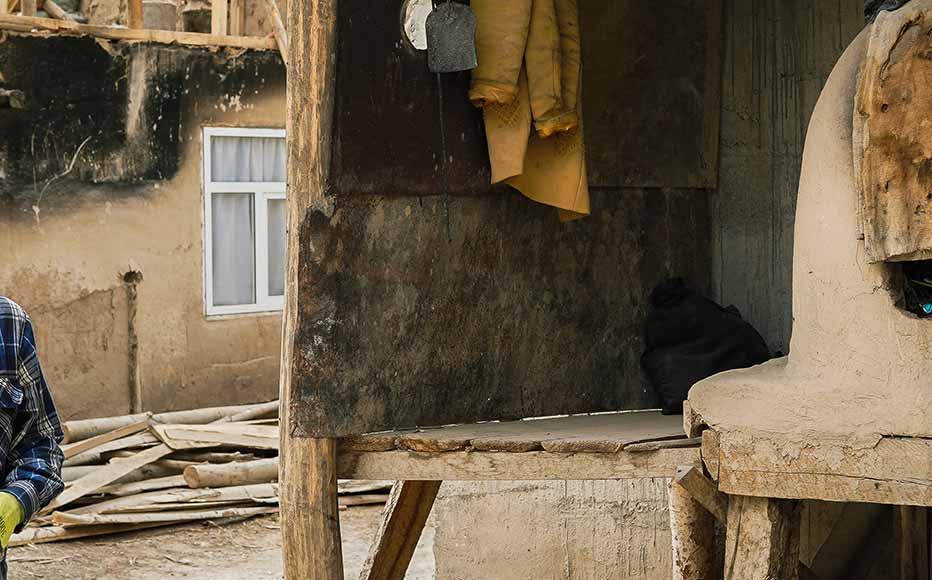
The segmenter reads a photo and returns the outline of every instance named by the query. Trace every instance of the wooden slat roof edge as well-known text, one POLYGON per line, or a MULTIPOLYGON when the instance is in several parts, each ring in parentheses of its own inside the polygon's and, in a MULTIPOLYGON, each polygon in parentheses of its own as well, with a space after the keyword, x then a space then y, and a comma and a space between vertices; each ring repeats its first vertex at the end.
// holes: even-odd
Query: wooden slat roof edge
POLYGON ((239 48, 262 50, 278 50, 274 38, 267 37, 215 35, 202 33, 141 29, 132 29, 121 27, 84 24, 62 20, 14 15, 0 15, 0 30, 37 34, 49 33, 65 35, 86 36, 118 41, 137 42, 147 42, 188 46, 239 48))

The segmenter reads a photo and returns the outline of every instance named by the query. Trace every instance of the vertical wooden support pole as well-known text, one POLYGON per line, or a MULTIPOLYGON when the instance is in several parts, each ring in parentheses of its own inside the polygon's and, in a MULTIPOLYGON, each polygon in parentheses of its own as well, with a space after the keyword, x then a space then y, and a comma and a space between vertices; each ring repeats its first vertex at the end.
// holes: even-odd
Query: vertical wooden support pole
POLYGON ((930 580, 930 558, 928 508, 909 506, 895 506, 895 531, 897 550, 898 580, 930 580))
POLYGON ((282 19, 277 5, 276 0, 263 0, 266 12, 273 30, 273 34, 282 57, 286 65, 288 64, 288 34, 282 19))
POLYGON ((244 0, 229 0, 229 19, 228 34, 234 36, 240 36, 244 35, 245 17, 245 4, 244 0))
POLYGON ((0 15, 4 15, 9 13, 9 7, 8 0, 0 0, 0 15))
POLYGON ((739 496, 730 496, 729 503, 725 552, 725 580, 799 580, 799 570, 800 505, 798 501, 739 496))
POLYGON ((673 556, 673 580, 715 580, 718 576, 715 566, 715 517, 699 503, 693 499, 687 489, 673 479, 668 488, 669 510, 673 556))
POLYGON ((127 0, 127 7, 128 12, 127 17, 127 26, 132 29, 143 29, 143 9, 142 0, 127 0))
POLYGON ((301 243, 310 221, 309 212, 325 208, 331 143, 336 40, 336 0, 298 0, 289 2, 290 54, 287 78, 287 107, 286 114, 288 161, 288 260, 282 354, 281 397, 281 431, 280 491, 284 572, 285 580, 344 580, 337 497, 336 440, 307 438, 306 427, 294 413, 304 403, 296 375, 303 366, 300 329, 308 325, 301 316, 313 316, 313 297, 306 294, 307 280, 299 280, 301 260, 310 259, 301 243))
POLYGON ((212 0, 211 9, 211 34, 218 35, 227 35, 228 27, 228 14, 229 0, 212 0))
POLYGON ((21 0, 21 11, 23 16, 36 16, 37 10, 37 0, 21 0))
POLYGON ((441 485, 441 481, 397 481, 384 510, 381 524, 360 575, 360 580, 404 580, 408 567, 441 485))

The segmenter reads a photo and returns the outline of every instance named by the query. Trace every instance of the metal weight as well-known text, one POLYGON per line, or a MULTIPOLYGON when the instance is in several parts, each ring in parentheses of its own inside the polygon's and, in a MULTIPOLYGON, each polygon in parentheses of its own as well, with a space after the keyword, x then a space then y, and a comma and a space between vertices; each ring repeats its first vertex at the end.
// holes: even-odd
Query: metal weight
POLYGON ((446 2, 436 7, 427 18, 426 29, 429 70, 434 73, 448 73, 472 70, 477 66, 476 39, 476 18, 471 8, 467 5, 456 2, 446 2))

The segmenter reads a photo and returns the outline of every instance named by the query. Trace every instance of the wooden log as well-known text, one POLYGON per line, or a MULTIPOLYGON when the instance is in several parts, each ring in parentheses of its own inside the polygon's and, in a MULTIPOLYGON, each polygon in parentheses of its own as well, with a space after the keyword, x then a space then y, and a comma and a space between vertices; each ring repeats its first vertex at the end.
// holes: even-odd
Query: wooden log
POLYGON ((247 462, 237 463, 196 465, 185 468, 184 473, 184 478, 188 486, 193 489, 208 487, 222 487, 269 482, 277 480, 279 475, 279 458, 272 458, 247 462))
POLYGON ((310 312, 307 304, 299 306, 299 300, 314 300, 298 282, 302 260, 309 259, 302 244, 307 226, 305 219, 312 207, 325 207, 333 123, 337 23, 337 0, 308 0, 288 2, 287 77, 286 123, 288 136, 288 259, 281 367, 281 441, 280 490, 284 580, 344 580, 337 489, 337 439, 301 438, 300 414, 292 416, 294 406, 307 404, 296 382, 304 365, 301 340, 311 338, 299 336, 299 329, 308 325, 300 320, 310 312))
MULTIPOLYGON (((43 0, 43 10, 55 19, 73 21, 77 22, 74 17, 63 9, 55 2, 52 0, 43 0)), ((4 4, 4 0, 0 0, 0 5, 4 4)))
POLYGON ((228 30, 228 0, 211 0, 211 34, 218 35, 226 35, 228 30))
MULTIPOLYGON (((260 409, 271 414, 277 411, 277 404, 271 407, 266 403, 206 408, 162 413, 151 415, 151 420, 155 423, 170 424, 207 424, 217 420, 236 415, 240 416, 249 411, 260 409)), ((65 436, 65 444, 83 440, 104 433, 109 432, 124 426, 142 421, 150 417, 148 413, 73 421, 63 423, 63 429, 65 436)), ((180 33, 167 31, 145 31, 170 36, 176 36, 180 33)), ((28 20, 27 25, 35 27, 39 24, 28 20)), ((81 30, 86 25, 77 25, 77 29, 81 30)))
MULTIPOLYGON (((127 26, 131 29, 143 29, 143 5, 142 0, 127 0, 127 26)), ((140 404, 137 408, 141 407, 140 404)))
POLYGON ((235 452, 192 451, 174 452, 169 459, 174 459, 199 463, 212 463, 216 464, 233 463, 244 463, 258 460, 257 456, 251 453, 235 452))
POLYGON ((336 469, 336 439, 292 439, 288 438, 281 463, 280 489, 282 541, 285 580, 343 580, 343 570, 336 469))
POLYGON ((23 16, 30 17, 35 17, 37 12, 37 0, 21 0, 21 11, 23 16))
POLYGON ((384 512, 381 524, 360 575, 360 580, 404 580, 408 567, 441 485, 441 481, 398 481, 394 485, 384 512))
POLYGON ((237 422, 245 422, 272 416, 277 416, 280 404, 278 400, 274 400, 269 402, 256 405, 250 408, 228 416, 220 418, 211 423, 237 422))
POLYGON ((149 432, 143 432, 98 445, 97 447, 76 455, 66 460, 63 464, 68 467, 73 466, 106 463, 107 459, 106 455, 118 451, 134 448, 142 448, 154 446, 160 443, 159 439, 149 432))
POLYGON ((278 488, 276 484, 257 484, 259 485, 240 486, 216 489, 200 489, 178 488, 152 491, 129 496, 125 496, 72 509, 65 512, 56 512, 53 516, 53 523, 58 524, 57 518, 62 514, 71 515, 122 513, 132 508, 146 507, 155 512, 160 505, 186 503, 194 504, 218 502, 240 502, 277 503, 278 488))
POLYGON ((288 35, 279 10, 276 0, 263 0, 266 12, 273 30, 273 34, 280 53, 284 62, 287 66, 289 57, 288 42, 288 35))
POLYGON ((137 524, 102 525, 67 527, 55 526, 41 527, 29 527, 12 536, 9 546, 13 547, 40 543, 44 543, 120 533, 170 525, 173 522, 155 522, 157 523, 137 524))
POLYGON ((5 15, 9 13, 10 12, 9 7, 7 0, 0 0, 0 15, 5 15))
MULTIPOLYGON (((93 449, 99 446, 109 442, 136 434, 147 429, 148 425, 148 417, 146 419, 120 427, 111 431, 84 440, 77 443, 61 446, 66 460, 74 457, 79 454, 93 449)), ((47 5, 50 0, 46 0, 47 5)))
POLYGON ((730 496, 729 501, 728 520, 725 551, 725 580, 798 580, 800 512, 798 501, 742 496, 730 496))
POLYGON ((668 494, 672 549, 673 569, 673 580, 716 580, 719 576, 716 569, 715 546, 715 517, 692 497, 689 491, 674 480, 668 486, 668 494))
MULTIPOLYGON (((143 480, 174 475, 182 476, 180 470, 170 469, 161 467, 154 463, 142 467, 130 473, 114 482, 114 484, 121 484, 138 482, 143 480)), ((75 481, 85 476, 95 472, 105 467, 101 465, 84 465, 86 466, 64 467, 62 470, 62 478, 66 483, 75 481)))
POLYGON ((674 481, 689 492, 691 497, 714 516, 716 520, 723 523, 726 521, 728 500, 727 496, 719 491, 713 482, 706 477, 698 465, 679 467, 674 477, 674 481))

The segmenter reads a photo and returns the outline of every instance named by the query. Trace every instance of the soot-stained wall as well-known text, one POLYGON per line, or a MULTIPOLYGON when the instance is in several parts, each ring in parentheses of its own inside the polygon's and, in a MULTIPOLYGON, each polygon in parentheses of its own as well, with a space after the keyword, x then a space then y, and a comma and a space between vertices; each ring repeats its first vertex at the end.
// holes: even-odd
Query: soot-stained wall
POLYGON ((134 382, 139 381, 144 409, 162 410, 269 400, 277 395, 281 325, 280 314, 205 319, 203 296, 202 126, 284 127, 284 68, 276 52, 197 49, 164 45, 113 43, 86 38, 7 35, 0 40, 0 88, 23 91, 26 109, 0 109, 0 243, 6 252, 0 274, 0 292, 23 304, 34 318, 44 367, 60 410, 68 418, 127 413, 134 382))

